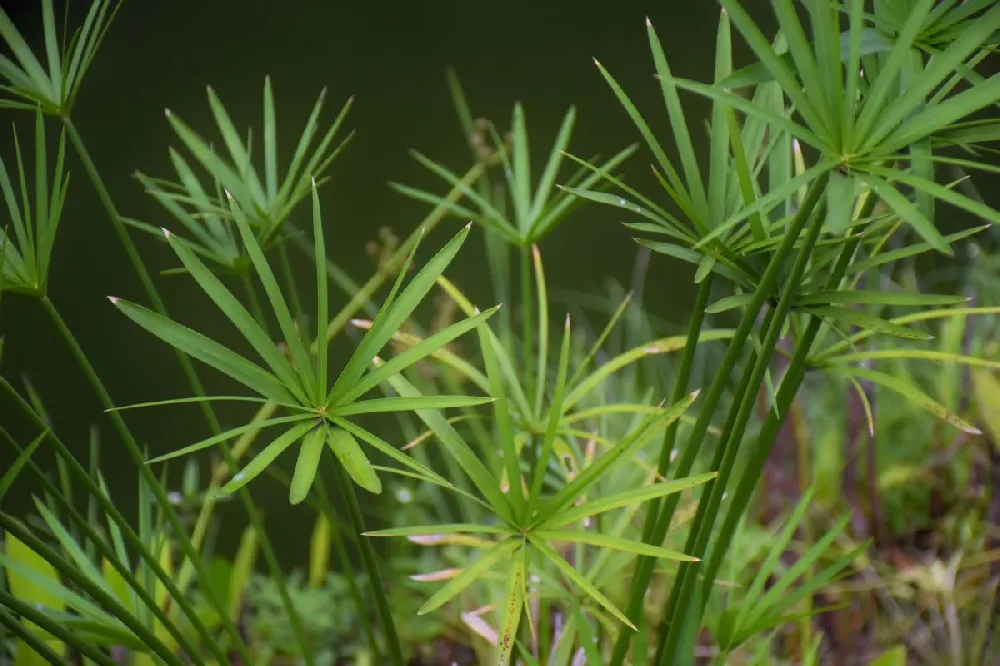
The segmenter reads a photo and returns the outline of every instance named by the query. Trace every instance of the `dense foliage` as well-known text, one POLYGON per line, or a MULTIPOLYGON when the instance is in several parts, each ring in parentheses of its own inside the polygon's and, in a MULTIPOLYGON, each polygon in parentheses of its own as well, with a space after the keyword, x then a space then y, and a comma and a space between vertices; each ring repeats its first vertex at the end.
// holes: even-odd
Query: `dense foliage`
POLYGON ((1000 216, 975 189, 977 172, 996 172, 991 144, 1000 139, 1000 77, 976 73, 1000 36, 1000 6, 991 0, 772 0, 778 35, 766 35, 737 0, 721 0, 712 83, 674 76, 652 24, 645 26, 669 125, 655 130, 610 72, 596 65, 643 142, 590 160, 571 153, 576 110, 570 109, 535 175, 524 108, 515 104, 508 129, 475 117, 454 73, 448 80, 473 163, 463 174, 416 152, 413 156, 448 188, 443 194, 392 182, 393 189, 432 208, 407 239, 384 248, 376 274, 358 285, 328 257, 320 193, 344 147, 350 99, 330 122, 320 95, 291 155, 278 155, 274 90, 267 79, 257 151, 210 88, 207 99, 215 126, 196 130, 170 111, 172 178, 136 174, 166 226, 121 216, 73 120, 75 100, 120 4, 94 0, 81 26, 61 37, 52 0, 42 0, 44 43, 33 50, 1 9, 0 106, 22 112, 10 159, 0 162, 6 216, 0 236, 0 292, 38 301, 103 405, 86 461, 49 420, 46 397, 0 373, 0 388, 24 423, 0 429, 12 463, 0 476, 0 495, 32 491, 36 511, 21 517, 0 511, 0 637, 9 663, 168 664, 498 663, 545 664, 983 664, 1000 660, 995 611, 997 529, 1000 524, 1000 395, 996 273, 988 229, 1000 216), (124 316, 172 349, 190 384, 190 394, 137 405, 117 402, 47 292, 52 252, 70 198, 66 151, 75 152, 143 288, 141 303, 114 297, 102 317, 124 316), (634 234, 643 260, 692 264, 696 300, 686 331, 672 333, 643 310, 644 276, 602 294, 550 293, 540 242, 571 233, 572 215, 591 204, 634 234), (182 279, 192 280, 239 334, 239 345, 225 345, 174 318, 132 237, 148 233, 168 246, 182 279), (288 501, 313 525, 308 571, 283 572, 253 491, 266 478, 288 487, 288 501), (136 407, 205 421, 204 438, 152 459, 127 424, 136 407), (105 483, 97 453, 106 437, 131 458, 138 477, 138 521, 127 520, 105 483), (494 301, 476 306, 447 271, 470 236, 485 244, 494 301), (216 505, 232 499, 242 505, 247 522, 239 545, 215 544, 216 505), (618 167, 637 154, 651 160, 660 189, 641 193, 622 180, 618 167), (292 251, 315 266, 314 284, 297 284, 289 268, 292 251), (221 402, 244 408, 241 424, 223 426, 215 410, 221 402), (199 377, 225 375, 232 391, 209 396, 199 377), (756 61, 739 68, 731 57, 735 38, 750 46, 756 61), (182 490, 172 490, 164 461, 186 464, 182 490), (711 102, 707 119, 688 113, 688 94, 711 102), (957 210, 977 225, 955 231, 941 222, 957 210), (351 338, 350 356, 331 359, 331 340, 351 338), (920 267, 929 257, 957 272, 942 278, 920 267), (451 238, 428 251, 440 226, 451 238), (291 449, 292 473, 277 461, 291 449))

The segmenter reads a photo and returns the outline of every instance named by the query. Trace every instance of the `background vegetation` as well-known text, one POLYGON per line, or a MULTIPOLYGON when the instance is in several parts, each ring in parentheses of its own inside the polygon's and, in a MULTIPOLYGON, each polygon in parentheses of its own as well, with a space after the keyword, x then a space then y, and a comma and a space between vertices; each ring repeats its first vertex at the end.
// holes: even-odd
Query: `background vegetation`
POLYGON ((79 38, 64 38, 62 8, 47 1, 3 16, 5 106, 18 135, 3 151, 5 216, 3 323, 3 613, 9 660, 52 661, 311 663, 422 660, 441 664, 516 658, 525 663, 990 663, 994 658, 998 457, 997 302, 993 192, 998 12, 994 2, 830 3, 763 2, 666 8, 643 29, 643 11, 582 5, 571 14, 545 5, 471 18, 443 7, 335 10, 307 3, 296 11, 246 3, 235 14, 195 2, 169 31, 157 5, 74 4, 64 19, 79 38), (122 413, 116 408, 191 395, 195 367, 207 395, 255 394, 263 404, 283 403, 289 456, 271 447, 235 477, 223 463, 257 445, 257 423, 275 410, 239 401, 163 405, 122 413), (161 298, 177 322, 271 368, 273 381, 155 312, 161 298), (778 27, 794 38, 773 53, 768 43, 778 27), (367 367, 376 353, 402 376, 367 367), (837 98, 862 100, 841 117, 837 98), (329 331, 331 346, 311 344, 319 331, 329 331))

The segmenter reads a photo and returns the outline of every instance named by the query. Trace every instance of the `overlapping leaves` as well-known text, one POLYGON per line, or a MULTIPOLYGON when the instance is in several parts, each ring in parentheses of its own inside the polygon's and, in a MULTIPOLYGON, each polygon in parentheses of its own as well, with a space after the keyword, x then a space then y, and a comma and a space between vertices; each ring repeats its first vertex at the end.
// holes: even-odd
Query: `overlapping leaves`
POLYGON ((49 175, 43 115, 38 111, 35 118, 34 183, 34 202, 28 188, 30 174, 23 161, 20 144, 15 133, 13 142, 17 169, 13 174, 0 157, 0 186, 9 220, 0 229, 0 253, 2 257, 0 268, 4 277, 0 288, 40 296, 45 295, 49 273, 51 255, 57 230, 62 213, 69 177, 64 171, 65 135, 61 135, 53 173, 49 175))
MULTIPOLYGON (((278 403, 290 414, 237 427, 155 459, 164 460, 198 451, 250 430, 280 426, 283 432, 227 483, 222 492, 232 492, 252 480, 283 452, 301 441, 289 497, 292 503, 302 502, 313 483, 323 451, 329 447, 357 485, 378 494, 382 484, 359 444, 358 438, 424 477, 440 478, 353 422, 354 417, 365 414, 477 405, 489 399, 477 397, 447 396, 363 399, 364 395, 395 372, 399 372, 485 320, 495 309, 455 324, 442 331, 421 348, 398 356, 384 366, 365 373, 372 360, 418 305, 454 257, 470 231, 467 225, 400 290, 412 258, 405 265, 373 324, 339 374, 329 382, 325 332, 328 321, 327 284, 325 272, 325 248, 318 196, 313 186, 313 225, 317 276, 316 345, 308 346, 276 279, 238 203, 230 198, 230 211, 280 327, 288 357, 246 309, 183 241, 166 232, 167 240, 184 266, 260 357, 266 368, 194 331, 138 305, 118 299, 111 300, 124 314, 154 335, 253 390, 259 397, 214 398, 278 403)), ((149 405, 199 401, 199 397, 145 404, 149 405)))
MULTIPOLYGON (((206 92, 216 127, 223 140, 227 155, 223 156, 174 113, 167 111, 167 118, 177 137, 193 158, 196 166, 209 175, 209 183, 205 185, 187 159, 175 149, 170 149, 170 158, 177 177, 176 181, 154 178, 140 172, 135 175, 149 194, 182 226, 188 247, 201 256, 230 270, 243 271, 248 263, 223 190, 236 201, 262 246, 266 248, 284 226, 297 206, 308 196, 314 179, 319 186, 327 180, 329 167, 351 137, 334 142, 353 101, 347 101, 332 124, 324 130, 320 123, 326 95, 325 89, 315 103, 283 176, 280 172, 276 108, 271 82, 267 77, 263 93, 263 175, 255 167, 252 132, 242 139, 223 103, 211 88, 206 92)), ((131 218, 129 225, 159 236, 158 227, 131 218)))
MULTIPOLYGON (((512 350, 505 348, 497 334, 485 324, 478 325, 485 374, 451 353, 441 349, 434 356, 473 385, 494 396, 492 426, 483 431, 472 430, 475 446, 469 444, 452 422, 431 409, 416 412, 448 455, 473 483, 463 495, 484 507, 489 515, 474 522, 394 528, 370 533, 374 536, 403 536, 426 544, 475 543, 480 555, 468 566, 425 575, 425 579, 447 581, 424 605, 423 613, 440 607, 503 564, 507 563, 505 599, 499 616, 501 660, 507 657, 528 599, 537 599, 540 593, 527 579, 562 580, 593 603, 594 610, 629 626, 633 625, 601 589, 613 554, 647 556, 670 561, 684 561, 692 558, 664 547, 631 540, 624 534, 630 519, 643 503, 698 486, 715 476, 710 474, 665 481, 644 470, 640 487, 617 487, 608 493, 602 483, 639 459, 637 455, 661 430, 682 417, 696 399, 697 390, 672 406, 641 404, 597 404, 591 397, 607 378, 641 359, 683 347, 684 339, 667 338, 642 345, 616 356, 588 374, 588 367, 623 310, 617 312, 606 329, 571 368, 571 328, 568 316, 551 377, 546 378, 549 361, 547 310, 549 306, 539 252, 534 252, 538 310, 537 342, 538 390, 532 395, 512 350), (611 414, 634 415, 634 424, 619 438, 611 440, 588 433, 583 425, 611 414), (560 552, 565 544, 593 547, 598 554, 593 567, 585 571, 568 563, 560 552), (596 531, 587 528, 592 516, 614 513, 616 529, 596 531), (580 450, 580 440, 597 437, 601 450, 584 455, 580 450)), ((400 374, 387 381, 401 397, 418 397, 421 391, 400 374)), ((476 308, 449 282, 443 278, 438 281, 466 314, 473 315, 476 308)), ((396 337, 410 349, 422 344, 421 340, 407 334, 396 337)), ((704 340, 725 339, 731 331, 707 331, 704 340)))
MULTIPOLYGON (((489 123, 487 132, 497 159, 503 165, 505 196, 497 196, 488 188, 477 190, 462 184, 458 175, 414 150, 413 156, 421 164, 451 186, 461 186, 463 195, 475 206, 475 210, 446 200, 438 195, 396 183, 391 184, 394 189, 406 196, 438 206, 444 205, 448 211, 464 219, 472 219, 494 231, 508 243, 526 249, 538 242, 563 222, 578 204, 577 200, 556 187, 565 152, 568 147, 576 117, 575 108, 571 107, 564 117, 540 178, 533 186, 530 168, 530 153, 528 133, 523 107, 517 102, 513 112, 510 145, 502 139, 494 126, 489 123), (508 201, 514 211, 512 217, 506 210, 508 201)), ((453 94, 467 136, 473 133, 474 129, 467 104, 456 79, 452 79, 453 94)), ((597 185, 600 177, 581 168, 566 181, 585 189, 597 185)), ((629 146, 601 164, 601 171, 613 171, 634 152, 636 146, 629 146)))
POLYGON ((79 92, 83 80, 121 4, 110 0, 93 0, 83 23, 72 35, 64 35, 60 41, 57 29, 53 0, 43 0, 41 4, 45 55, 44 62, 36 56, 4 10, 0 8, 0 36, 12 55, 14 60, 0 54, 0 107, 27 110, 40 108, 47 114, 68 115, 79 92))

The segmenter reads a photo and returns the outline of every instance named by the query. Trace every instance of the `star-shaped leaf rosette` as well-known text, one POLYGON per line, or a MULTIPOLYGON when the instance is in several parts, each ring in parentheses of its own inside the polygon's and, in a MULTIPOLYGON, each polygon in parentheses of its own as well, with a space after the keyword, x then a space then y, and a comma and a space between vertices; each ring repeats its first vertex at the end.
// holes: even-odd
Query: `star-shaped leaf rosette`
POLYGON ((428 480, 448 487, 450 483, 352 421, 364 414, 474 406, 490 401, 489 397, 444 395, 436 396, 364 398, 366 394, 387 379, 413 365, 490 317, 499 306, 444 328, 421 344, 374 366, 373 361, 438 280, 468 236, 469 225, 460 231, 416 273, 404 289, 403 279, 410 271, 414 248, 368 332, 358 344, 352 356, 335 377, 330 377, 324 332, 328 323, 326 256, 319 202, 315 187, 312 194, 317 294, 316 320, 320 343, 306 344, 272 270, 239 205, 229 196, 230 212, 283 335, 281 346, 269 337, 264 328, 182 240, 164 230, 167 241, 191 276, 239 331, 261 359, 263 366, 203 335, 136 304, 112 297, 113 304, 133 321, 172 346, 223 373, 255 392, 257 396, 192 397, 132 405, 138 407, 220 400, 276 403, 288 413, 228 430, 150 461, 158 462, 199 451, 252 430, 274 428, 282 431, 220 490, 224 494, 232 493, 259 475, 286 450, 301 442, 288 498, 294 504, 303 501, 313 484, 324 449, 329 448, 354 482, 371 493, 380 493, 382 484, 358 439, 428 480))

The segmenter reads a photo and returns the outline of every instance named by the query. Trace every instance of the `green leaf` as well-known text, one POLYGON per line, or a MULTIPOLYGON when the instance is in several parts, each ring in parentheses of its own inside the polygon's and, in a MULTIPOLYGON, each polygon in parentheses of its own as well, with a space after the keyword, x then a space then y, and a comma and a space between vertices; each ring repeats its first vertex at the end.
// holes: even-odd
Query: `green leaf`
POLYGON ((260 452, 224 485, 220 490, 221 494, 232 494, 254 479, 282 454, 286 450, 309 432, 315 426, 311 421, 297 424, 277 437, 260 452))
POLYGON ((299 422, 316 417, 310 414, 298 414, 293 416, 278 417, 261 421, 253 421, 249 423, 212 436, 188 446, 149 460, 147 464, 153 464, 189 454, 228 440, 248 432, 255 432, 274 425, 281 425, 299 422))
POLYGON ((554 184, 565 151, 572 133, 576 115, 575 107, 571 106, 564 117, 549 157, 536 190, 529 217, 533 222, 537 222, 554 184))
MULTIPOLYGON (((905 246, 876 254, 867 258, 852 263, 848 270, 848 274, 865 273, 877 267, 926 252, 934 248, 929 243, 920 242, 918 243, 910 243, 905 246)), ((950 245, 957 241, 976 234, 988 229, 992 225, 982 225, 944 236, 945 241, 950 245)))
POLYGON ((842 307, 831 306, 827 307, 813 306, 805 310, 811 313, 832 320, 843 321, 877 333, 882 333, 896 337, 915 340, 927 340, 934 337, 919 330, 883 319, 869 313, 842 307))
POLYGON ((374 494, 381 494, 382 486, 381 482, 354 436, 347 431, 339 428, 328 428, 327 442, 342 466, 354 482, 366 490, 374 494))
POLYGON ((501 665, 508 663, 515 640, 526 596, 526 572, 525 567, 526 549, 522 547, 519 551, 513 554, 511 566, 509 571, 504 604, 503 608, 501 628, 498 639, 499 654, 498 661, 501 665))
MULTIPOLYGON (((671 336, 637 346, 606 361, 594 372, 575 383, 563 404, 564 414, 595 389, 600 383, 619 370, 650 355, 666 353, 683 349, 686 342, 686 336, 671 336)), ((704 330, 699 337, 699 343, 732 338, 733 330, 721 329, 704 330)))
MULTIPOLYGON (((304 343, 302 334, 297 327, 276 279, 248 223, 243 211, 231 195, 227 195, 233 217, 245 247, 270 303, 296 368, 291 370, 293 379, 285 380, 287 382, 296 381, 307 396, 310 392, 308 388, 316 385, 312 363, 304 343)), ((318 403, 326 396, 313 393, 312 398, 318 403)), ((268 344, 275 353, 280 354, 275 345, 268 339, 268 344)), ((289 363, 281 356, 285 364, 289 363)), ((266 335, 261 328, 261 334, 266 335)))
MULTIPOLYGON (((501 491, 498 481, 493 477, 475 452, 469 447, 450 423, 437 410, 419 410, 415 413, 434 433, 438 440, 444 447, 447 454, 452 456, 490 505, 494 512, 505 520, 512 519, 511 506, 507 496, 501 491)), ((419 391, 400 375, 395 375, 387 380, 397 393, 404 397, 420 395, 419 391)))
MULTIPOLYGON (((312 200, 313 212, 314 258, 316 269, 317 299, 316 344, 316 394, 319 399, 325 398, 327 391, 328 359, 327 360, 328 343, 326 332, 328 325, 328 300, 326 266, 327 261, 320 205, 315 179, 312 179, 312 200)), ((269 176, 268 181, 270 190, 272 181, 269 176)))
POLYGON ((294 505, 302 502, 312 487, 317 472, 323 449, 323 445, 327 438, 327 434, 324 428, 318 427, 307 433, 302 443, 296 463, 291 483, 289 487, 289 502, 294 505))
POLYGON ((421 479, 448 488, 454 488, 453 484, 412 458, 402 453, 372 433, 344 419, 331 416, 330 420, 337 426, 345 430, 358 439, 362 440, 388 457, 408 468, 421 479))
POLYGON ((458 189, 467 198, 481 208, 485 217, 493 222, 492 228, 503 234, 510 240, 517 241, 518 235, 503 215, 489 202, 478 193, 462 181, 458 176, 419 153, 411 150, 411 155, 420 163, 447 182, 453 187, 458 189))
POLYGON ((244 529, 234 560, 229 582, 229 606, 230 618, 236 622, 239 618, 239 613, 241 605, 252 575, 258 552, 259 536, 252 525, 244 529))
POLYGON ((952 305, 969 301, 966 297, 959 296, 898 292, 850 290, 822 290, 817 292, 801 294, 796 298, 796 306, 805 306, 833 304, 880 304, 898 306, 937 306, 952 305))
MULTIPOLYGON (((675 168, 641 114, 624 91, 617 82, 595 58, 595 63, 600 71, 638 130, 664 172, 678 198, 678 202, 682 209, 691 210, 691 199, 675 168)), ((691 216, 697 218, 696 214, 691 216)))
POLYGON ((430 356, 449 343, 482 323, 500 309, 500 304, 490 309, 453 324, 418 342, 389 360, 379 365, 365 376, 340 398, 339 403, 348 403, 363 395, 383 382, 389 377, 399 373, 421 360, 430 356))
POLYGON ((538 513, 540 524, 549 520, 566 506, 581 496, 606 473, 616 463, 638 443, 642 440, 642 436, 650 426, 664 427, 676 420, 687 411, 697 398, 699 391, 695 391, 673 405, 659 412, 648 416, 612 449, 604 453, 588 466, 574 479, 560 490, 538 513))
POLYGON ((44 432, 36 437, 28 446, 23 448, 14 460, 0 478, 0 505, 12 485, 48 433, 44 432))
POLYGON ((953 256, 953 252, 931 221, 908 199, 891 185, 880 178, 871 174, 864 174, 862 177, 887 206, 897 213, 902 219, 912 226, 917 233, 935 249, 949 256, 953 256))
POLYGON ((980 419, 984 425, 995 448, 1000 450, 1000 383, 993 373, 978 369, 971 372, 972 385, 980 419))
POLYGON ((297 399, 278 378, 241 356, 210 339, 184 326, 145 308, 114 297, 109 297, 110 301, 122 312, 140 326, 173 347, 201 361, 232 378, 269 399, 280 402, 297 402, 297 399))
POLYGON ((454 523, 424 526, 408 526, 365 532, 363 536, 374 537, 425 537, 448 534, 508 534, 509 530, 491 525, 454 523))
POLYGON ((893 391, 942 420, 965 432, 972 434, 980 434, 981 431, 957 415, 948 410, 945 406, 934 400, 906 381, 881 372, 854 367, 828 366, 828 369, 841 374, 846 374, 862 380, 866 380, 893 391))
POLYGON ((937 362, 961 364, 966 366, 996 369, 1000 369, 1000 362, 964 355, 934 350, 910 349, 891 349, 885 350, 861 351, 828 358, 828 362, 854 363, 872 360, 891 359, 926 360, 937 362))
POLYGON ((526 127, 523 110, 521 103, 516 103, 514 108, 513 127, 513 187, 512 192, 518 225, 522 236, 528 233, 532 221, 529 215, 531 207, 530 174, 530 154, 526 127))
POLYGON ((715 302, 706 309, 706 313, 712 314, 716 314, 736 308, 744 307, 750 303, 754 297, 754 293, 742 293, 722 298, 715 302))
POLYGON ((238 173, 222 161, 203 139, 186 125, 180 118, 167 109, 165 113, 168 121, 182 142, 207 171, 240 201, 252 203, 254 198, 238 173))
POLYGON ((380 312, 336 381, 327 404, 333 404, 356 384, 376 355, 400 328, 434 285, 455 256, 469 234, 470 222, 437 253, 422 268, 388 308, 380 312))
POLYGON ((692 204, 698 218, 707 220, 708 216, 707 195, 681 101, 659 39, 648 17, 646 21, 647 34, 654 60, 656 76, 659 81, 669 119, 692 204))
POLYGON ((716 472, 647 485, 593 499, 558 513, 539 524, 539 528, 552 528, 579 522, 586 518, 617 509, 631 506, 679 492, 703 484, 717 476, 716 472))
POLYGON ((529 490, 528 518, 534 509, 545 479, 545 473, 549 466, 563 411, 563 404, 567 382, 568 368, 572 342, 570 318, 568 312, 564 324, 562 344, 560 348, 559 363, 553 397, 549 409, 546 427, 542 442, 541 451, 536 461, 529 490))
POLYGON ((624 614, 603 594, 590 582, 543 540, 529 534, 530 544, 537 549, 547 559, 571 582, 622 623, 633 630, 637 629, 624 614))
POLYGON ((494 401, 494 397, 435 395, 431 396, 397 397, 377 398, 353 402, 342 406, 335 406, 327 411, 328 415, 344 417, 361 414, 412 411, 428 409, 435 409, 471 407, 494 401))
MULTIPOLYGON (((245 184, 252 196, 252 202, 261 208, 265 208, 266 198, 263 189, 251 162, 250 156, 228 114, 223 104, 211 87, 207 87, 207 94, 210 108, 231 157, 233 165, 238 169, 243 183, 245 184)), ((244 200, 247 206, 251 202, 244 200)))
POLYGON ((523 543, 521 539, 509 538, 498 543, 479 557, 476 561, 447 583, 426 601, 417 612, 418 615, 423 615, 439 608, 459 594, 493 566, 506 558, 511 557, 516 550, 521 547, 523 543))
MULTIPOLYGON (((277 195, 278 186, 277 163, 277 151, 275 106, 270 77, 265 77, 263 106, 264 110, 264 127, 263 132, 264 154, 266 197, 268 201, 273 201, 277 195)), ((314 209, 316 204, 314 199, 314 209)), ((313 181, 315 187, 315 179, 313 181)))
POLYGON ((674 561, 701 561, 697 558, 664 548, 601 533, 578 530, 535 530, 531 533, 536 537, 550 541, 563 541, 597 546, 635 554, 674 561))

